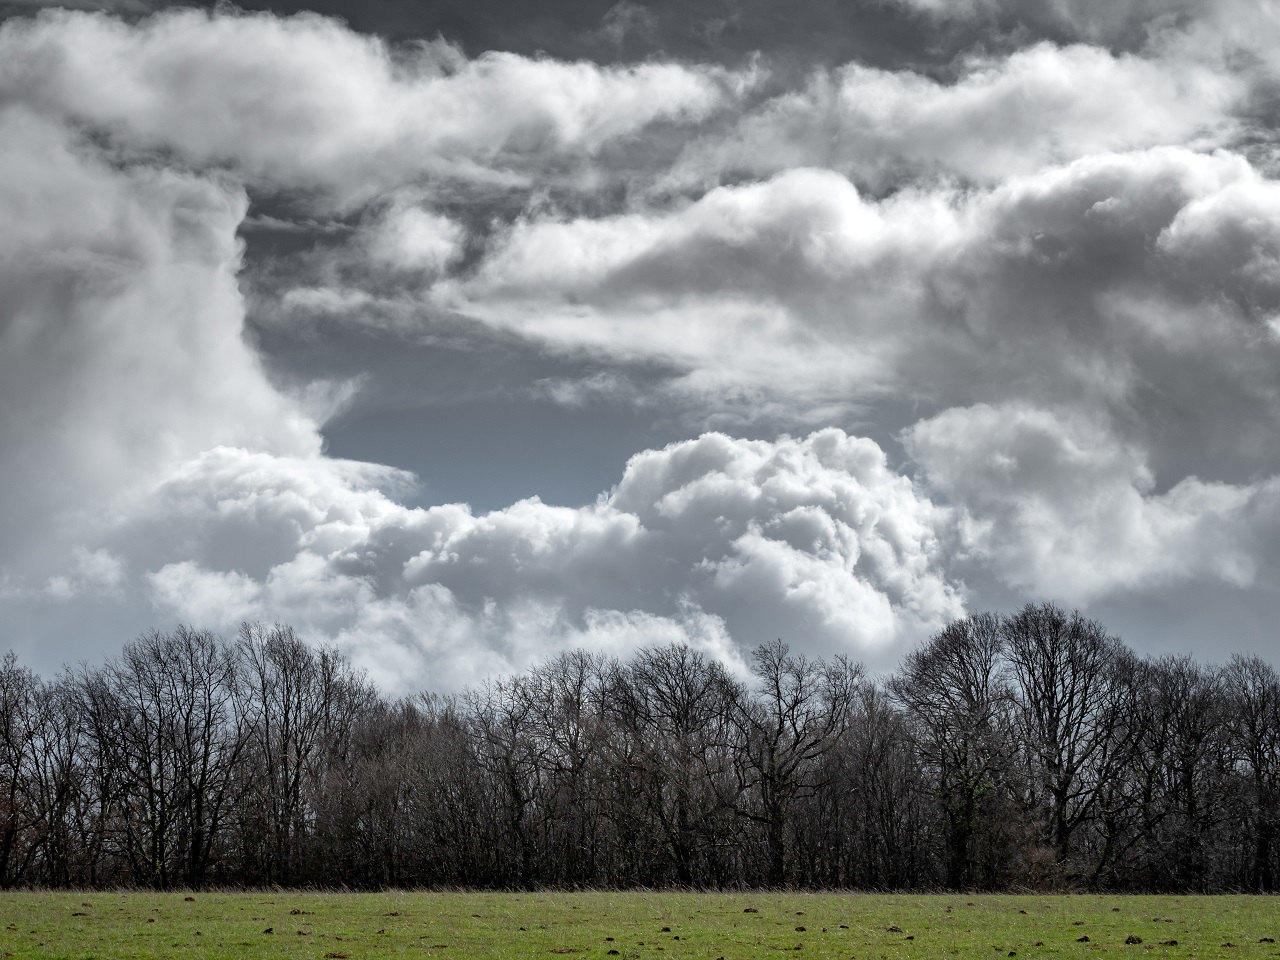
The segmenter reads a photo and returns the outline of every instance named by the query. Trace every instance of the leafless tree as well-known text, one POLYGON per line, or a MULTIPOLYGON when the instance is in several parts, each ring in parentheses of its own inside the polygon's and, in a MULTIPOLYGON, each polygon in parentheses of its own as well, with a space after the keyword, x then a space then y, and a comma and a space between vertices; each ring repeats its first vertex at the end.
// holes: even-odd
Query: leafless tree
POLYGON ((932 830, 931 800, 919 757, 904 714, 881 684, 865 681, 858 686, 852 721, 824 762, 832 765, 831 781, 818 791, 818 798, 826 798, 838 814, 837 827, 824 840, 844 863, 835 878, 839 885, 865 889, 895 890, 939 883, 934 867, 936 839, 932 830))
POLYGON ((936 784, 936 794, 946 825, 946 884, 953 889, 995 880, 980 875, 980 839, 983 831, 999 830, 1002 824, 992 814, 991 802, 996 792, 1004 788, 1009 774, 1013 692, 1004 674, 1004 632, 998 616, 979 614, 952 622, 904 660, 899 674, 890 680, 889 689, 908 712, 922 762, 927 765, 936 784))
POLYGON ((978 613, 947 626, 905 658, 896 676, 869 681, 846 659, 814 660, 794 655, 780 642, 757 648, 746 684, 684 644, 643 649, 623 663, 583 652, 568 652, 457 697, 385 698, 338 651, 308 645, 287 626, 247 624, 233 644, 191 627, 145 634, 99 668, 82 666, 46 683, 9 656, 0 659, 0 882, 6 885, 245 884, 540 886, 791 886, 883 889, 1064 884, 1122 890, 1269 890, 1275 886, 1280 822, 1280 677, 1257 657, 1237 657, 1222 670, 1177 657, 1142 660, 1084 615, 1039 603, 1005 618, 978 613))
POLYGON ((24 880, 32 861, 38 853, 38 838, 43 813, 31 792, 31 777, 40 745, 38 706, 41 682, 30 670, 18 664, 16 655, 11 652, 0 658, 0 887, 9 887, 24 880))
POLYGON ((1027 604, 1018 613, 1001 621, 1019 700, 1019 731, 1031 784, 1028 803, 1042 811, 1044 835, 1059 866, 1065 866, 1071 854, 1073 834, 1092 812, 1102 782, 1096 774, 1107 767, 1115 739, 1122 689, 1114 669, 1123 646, 1098 623, 1075 611, 1069 613, 1052 604, 1027 604))
POLYGON ((485 683, 467 694, 466 701, 472 721, 480 768, 494 785, 499 809, 497 815, 504 829, 508 858, 499 868, 499 876, 505 876, 507 883, 527 888, 533 885, 536 853, 536 831, 537 803, 542 798, 545 767, 542 755, 545 746, 535 737, 533 728, 534 696, 527 678, 518 676, 485 683))
POLYGON ((315 829, 326 770, 334 755, 341 752, 357 716, 376 699, 369 681, 334 650, 307 646, 289 626, 246 623, 241 628, 235 653, 241 665, 238 685, 248 727, 250 784, 253 793, 252 814, 241 827, 249 846, 248 857, 263 882, 298 882, 307 871, 306 846, 315 829))
POLYGON ((1254 889, 1272 893, 1276 887, 1276 838, 1280 823, 1280 676, 1274 667, 1256 656, 1234 656, 1222 675, 1227 701, 1227 725, 1236 762, 1240 766, 1247 788, 1243 809, 1251 840, 1249 882, 1254 889))
POLYGON ((1201 666, 1188 657, 1170 657, 1157 662, 1155 674, 1157 685, 1153 694, 1168 701, 1171 730, 1168 776, 1171 817, 1167 819, 1169 847, 1166 859, 1174 876, 1170 888, 1212 890, 1219 871, 1214 855, 1223 814, 1223 801, 1229 763, 1225 733, 1226 705, 1218 672, 1201 666))
POLYGON ((204 882, 215 859, 225 817, 238 799, 237 763, 245 743, 243 714, 235 693, 235 659, 214 634, 181 626, 168 634, 154 631, 131 643, 99 673, 85 676, 82 700, 89 716, 88 729, 101 764, 110 770, 101 777, 102 803, 112 805, 118 841, 137 882, 163 888, 178 883, 196 887, 204 882))
POLYGON ((715 881, 717 848, 733 816, 731 773, 732 709, 736 687, 720 665, 682 644, 640 650, 631 662, 616 673, 609 692, 609 709, 615 735, 610 745, 615 763, 620 763, 618 784, 643 804, 641 811, 631 810, 631 823, 623 825, 623 835, 635 836, 635 814, 640 811, 656 833, 679 886, 692 886, 715 881))
POLYGON ((796 799, 810 795, 827 779, 822 759, 835 746, 851 720, 863 668, 841 657, 831 662, 814 661, 790 653, 788 646, 779 640, 759 647, 752 654, 752 671, 757 685, 747 695, 736 697, 733 717, 740 731, 742 812, 763 827, 767 854, 767 883, 778 888, 787 883, 787 857, 791 808, 796 799))
POLYGON ((606 657, 573 650, 553 658, 529 671, 532 733, 542 745, 539 754, 546 769, 544 847, 541 866, 542 876, 560 884, 594 883, 600 876, 602 851, 603 800, 608 788, 604 765, 604 749, 608 739, 606 708, 610 678, 617 672, 617 664, 606 657))

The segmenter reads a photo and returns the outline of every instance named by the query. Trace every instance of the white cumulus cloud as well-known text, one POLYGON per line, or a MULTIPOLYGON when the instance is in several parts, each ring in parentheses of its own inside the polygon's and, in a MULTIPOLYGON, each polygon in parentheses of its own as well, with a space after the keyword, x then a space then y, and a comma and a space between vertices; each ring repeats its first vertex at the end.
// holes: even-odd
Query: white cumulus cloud
MULTIPOLYGON (((615 653, 676 638, 690 642, 733 665, 749 647, 779 635, 807 648, 892 662, 902 647, 964 610, 960 589, 944 573, 948 516, 915 491, 873 442, 828 429, 802 439, 747 441, 714 434, 634 456, 617 487, 586 508, 555 507, 534 499, 480 515, 459 504, 420 509, 401 507, 377 489, 383 478, 356 464, 308 458, 288 459, 224 448, 190 463, 157 493, 152 523, 172 526, 189 553, 158 564, 150 579, 154 603, 174 615, 229 627, 244 618, 284 617, 314 635, 333 637, 390 684, 425 677, 454 688, 489 672, 521 667, 549 651, 582 645, 615 653), (386 665, 415 665, 406 675, 386 665)), ((143 523, 130 535, 148 535, 143 523)))
POLYGON ((1274 571, 1274 537, 1280 530, 1280 478, 1239 485, 1204 482, 1191 475, 1160 493, 1143 451, 1115 436, 1107 425, 1072 414, 1012 403, 955 408, 912 426, 906 436, 907 447, 923 467, 933 488, 959 507, 961 538, 967 548, 995 567, 1007 583, 1023 590, 1080 603, 1127 591, 1195 581, 1221 581, 1237 587, 1253 586, 1262 567, 1274 571))

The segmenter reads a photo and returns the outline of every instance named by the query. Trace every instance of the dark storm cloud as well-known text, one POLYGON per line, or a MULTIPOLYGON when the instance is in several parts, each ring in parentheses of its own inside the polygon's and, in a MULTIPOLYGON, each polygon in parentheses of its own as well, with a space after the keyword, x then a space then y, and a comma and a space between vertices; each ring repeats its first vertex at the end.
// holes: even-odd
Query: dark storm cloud
MULTIPOLYGON (((1091 42, 1115 51, 1140 49, 1157 30, 1180 25, 1216 6, 1201 0, 801 0, 780 6, 770 0, 620 0, 577 0, 541 5, 502 0, 437 0, 429 5, 405 0, 319 0, 309 3, 251 0, 236 7, 286 16, 310 11, 340 19, 356 31, 403 43, 443 37, 473 55, 492 50, 602 63, 633 62, 657 56, 734 65, 761 53, 790 69, 806 72, 816 66, 833 66, 855 61, 874 67, 947 74, 956 55, 981 47, 994 55, 1045 40, 1056 43, 1091 42)), ((104 10, 134 19, 161 9, 193 6, 214 9, 215 3, 173 4, 155 0, 86 0, 64 4, 45 0, 10 0, 0 4, 0 15, 26 15, 44 6, 104 10)))
POLYGON ((785 6, 763 0, 660 0, 648 3, 581 0, 544 5, 498 0, 442 0, 428 4, 389 0, 352 3, 347 0, 321 0, 317 3, 248 2, 242 8, 285 14, 310 11, 341 18, 356 30, 403 42, 441 36, 459 44, 471 55, 494 49, 567 60, 585 59, 600 63, 640 61, 657 55, 694 61, 737 64, 759 52, 798 64, 837 63, 858 59, 873 63, 896 63, 944 59, 940 44, 957 50, 969 42, 965 30, 926 19, 907 8, 874 0, 798 0, 785 6))

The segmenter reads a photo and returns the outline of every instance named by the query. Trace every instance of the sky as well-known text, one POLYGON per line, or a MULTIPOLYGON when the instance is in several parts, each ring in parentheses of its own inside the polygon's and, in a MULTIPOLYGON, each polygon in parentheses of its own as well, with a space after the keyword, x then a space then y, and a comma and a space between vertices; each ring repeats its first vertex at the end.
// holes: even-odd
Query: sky
POLYGON ((388 692, 455 691, 576 647, 624 657, 641 646, 682 641, 742 673, 751 648, 778 637, 808 656, 846 655, 882 672, 954 617, 1046 600, 1085 611, 1142 653, 1280 657, 1276 624, 1280 518, 1280 4, 1269 0, 553 0, 362 0, 174 6, 142 0, 0 0, 0 643, 41 673, 104 659, 143 631, 186 623, 232 635, 241 621, 288 622, 312 642, 336 645, 388 692))

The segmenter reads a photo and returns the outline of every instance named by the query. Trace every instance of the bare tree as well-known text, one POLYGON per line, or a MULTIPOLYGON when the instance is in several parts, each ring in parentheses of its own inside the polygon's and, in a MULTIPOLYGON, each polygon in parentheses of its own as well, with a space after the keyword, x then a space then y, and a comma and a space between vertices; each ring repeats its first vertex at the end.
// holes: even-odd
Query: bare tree
POLYGON ((1120 650, 1112 669, 1113 693, 1107 716, 1112 740, 1100 756, 1094 775, 1097 781, 1087 846, 1092 863, 1088 878, 1090 886, 1116 885, 1141 872, 1134 859, 1147 838, 1154 836, 1159 821, 1163 818, 1161 785, 1168 741, 1168 722, 1158 698, 1152 696, 1150 663, 1138 660, 1129 650, 1120 650))
POLYGON ((39 855, 31 877, 42 884, 56 887, 92 883, 93 821, 86 788, 88 752, 84 729, 77 711, 74 684, 64 676, 52 682, 40 682, 33 708, 34 748, 28 788, 32 804, 39 813, 39 855))
POLYGON ((241 832, 247 847, 245 854, 266 882, 289 882, 295 879, 301 867, 301 845, 313 825, 314 809, 309 805, 318 782, 322 747, 323 708, 320 702, 318 667, 314 654, 287 626, 242 623, 238 640, 238 653, 243 665, 241 682, 250 717, 250 772, 253 801, 242 816, 241 832))
POLYGON ((1122 690, 1115 668, 1124 647, 1099 624, 1075 611, 1068 613, 1053 604, 1028 604, 1002 624, 1019 697, 1019 730, 1032 785, 1027 801, 1042 812, 1045 837, 1059 866, 1065 865, 1071 855, 1073 834, 1092 811, 1101 783, 1098 773, 1109 765, 1109 751, 1114 747, 1122 690))
POLYGON ((19 665, 15 654, 11 652, 0 658, 0 887, 10 887, 26 878, 27 871, 38 850, 37 838, 43 813, 32 794, 32 768, 36 761, 39 748, 38 709, 41 682, 30 670, 19 665))
POLYGON ((738 683, 717 663, 683 645, 643 649, 626 662, 573 651, 452 700, 429 695, 389 702, 337 651, 306 645, 288 626, 245 625, 235 645, 192 627, 146 634, 98 669, 83 666, 47 683, 9 657, 0 658, 0 884, 168 886, 199 883, 520 886, 753 885, 897 889, 1063 883, 1126 890, 1274 889, 1280 851, 1280 675, 1257 657, 1237 657, 1222 671, 1184 657, 1140 660, 1095 622, 1045 603, 1004 618, 979 613, 950 624, 905 658, 897 675, 873 683, 846 659, 814 660, 792 654, 780 641, 755 650, 750 684, 738 683))
POLYGON ((788 646, 780 640, 758 647, 752 655, 752 671, 757 683, 750 695, 737 698, 734 718, 741 731, 743 791, 752 798, 741 810, 765 829, 769 885, 781 888, 787 881, 786 857, 791 806, 799 798, 809 795, 825 782, 826 774, 822 762, 849 724, 863 668, 841 657, 829 663, 790 654, 788 646))
POLYGON ((935 843, 931 802, 921 764, 905 715, 881 684, 865 681, 858 686, 851 723, 824 760, 830 767, 830 781, 818 791, 817 799, 824 799, 835 812, 835 829, 821 840, 843 861, 838 873, 823 884, 886 890, 938 884, 933 858, 935 843))
POLYGON ((904 660, 899 675, 890 680, 889 689, 908 711, 921 760, 927 765, 936 784, 936 794, 946 825, 946 884, 952 888, 969 887, 979 880, 979 840, 983 831, 1001 827, 988 804, 1008 774, 1013 693, 1003 673, 1004 634, 999 618, 990 614, 979 614, 952 622, 904 660))
POLYGON ((344 749, 356 717, 377 699, 367 679, 334 650, 310 648, 288 625, 242 624, 236 651, 241 664, 240 690, 248 723, 254 821, 241 824, 252 851, 250 855, 265 882, 297 882, 307 870, 306 846, 316 827, 317 809, 327 767, 344 749))
POLYGON ((1237 763, 1241 766, 1248 788, 1243 806, 1251 840, 1249 883, 1257 890, 1272 892, 1276 889, 1276 838, 1280 823, 1280 676, 1274 667, 1255 656, 1234 656, 1222 675, 1228 703, 1227 724, 1237 763))
POLYGON ((494 882, 493 850, 501 842, 489 810, 490 789, 484 769, 478 763, 471 722, 459 700, 423 694, 416 702, 421 726, 419 734, 409 743, 407 796, 408 816, 414 827, 412 854, 417 865, 416 884, 471 885, 494 882))
POLYGON ((536 856, 536 825, 537 804, 543 793, 544 762, 541 754, 545 747, 533 734, 534 696, 527 678, 519 676, 486 683, 466 695, 480 767, 494 785, 500 810, 496 814, 504 830, 506 861, 498 865, 498 874, 505 884, 526 888, 533 885, 536 856))
POLYGON ((603 771, 603 753, 608 734, 605 707, 611 675, 616 671, 616 664, 607 658, 579 650, 558 655, 529 672, 533 733, 542 745, 539 755, 546 771, 544 850, 541 864, 543 876, 558 884, 594 883, 600 870, 602 803, 607 788, 603 771))
POLYGON ((731 710, 735 695, 734 684, 720 665, 682 644, 644 649, 614 677, 608 701, 616 738, 611 743, 621 785, 639 800, 662 842, 677 883, 686 887, 718 881, 718 849, 733 818, 731 775, 731 710))
POLYGON ((82 693, 95 750, 108 770, 101 779, 102 802, 113 805, 122 850, 138 883, 164 888, 178 882, 193 886, 203 883, 215 858, 223 822, 236 797, 236 766, 245 741, 241 710, 235 696, 235 665, 229 650, 213 634, 181 626, 169 635, 154 631, 127 645, 120 657, 109 662, 100 673, 85 675, 82 693))
POLYGON ((1225 705, 1218 673, 1204 668, 1187 657, 1169 657, 1156 662, 1157 695, 1168 701, 1171 730, 1169 758, 1169 797, 1172 815, 1167 821, 1169 844, 1166 860, 1174 876, 1170 888, 1206 891, 1214 889, 1218 864, 1214 863, 1218 829, 1222 822, 1222 801, 1226 778, 1225 705))

